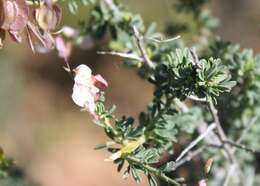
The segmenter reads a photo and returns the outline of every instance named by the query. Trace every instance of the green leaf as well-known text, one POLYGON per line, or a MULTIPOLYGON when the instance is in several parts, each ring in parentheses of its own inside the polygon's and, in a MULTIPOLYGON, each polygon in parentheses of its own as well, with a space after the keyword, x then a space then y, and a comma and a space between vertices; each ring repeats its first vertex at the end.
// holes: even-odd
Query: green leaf
POLYGON ((148 177, 148 182, 150 186, 157 186, 157 183, 155 179, 149 174, 148 173, 147 179, 148 177))
POLYGON ((169 161, 171 162, 168 162, 164 165, 161 167, 160 166, 160 170, 162 170, 164 172, 170 172, 175 170, 176 164, 174 161, 169 161))
POLYGON ((160 155, 158 151, 159 150, 155 148, 151 148, 147 149, 143 148, 137 152, 138 153, 134 155, 143 162, 146 163, 150 164, 157 163, 159 161, 160 155))
POLYGON ((136 182, 137 183, 139 184, 141 181, 141 180, 138 174, 137 169, 136 169, 133 167, 131 167, 130 171, 132 176, 136 182))

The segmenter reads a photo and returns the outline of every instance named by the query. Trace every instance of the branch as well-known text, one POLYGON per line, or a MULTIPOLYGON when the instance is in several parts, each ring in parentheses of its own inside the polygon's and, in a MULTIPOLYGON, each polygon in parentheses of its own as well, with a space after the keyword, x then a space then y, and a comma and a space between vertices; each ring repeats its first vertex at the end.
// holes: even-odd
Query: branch
POLYGON ((256 116, 254 117, 250 120, 250 121, 248 125, 243 131, 239 138, 237 139, 236 143, 241 143, 241 142, 250 129, 251 129, 256 122, 257 118, 257 116, 256 116))
POLYGON ((209 109, 213 117, 215 124, 216 122, 217 132, 218 136, 222 144, 224 149, 226 152, 228 156, 232 163, 233 162, 235 161, 235 159, 231 152, 230 151, 229 147, 226 145, 225 145, 223 141, 227 139, 227 137, 222 127, 218 116, 218 112, 214 105, 212 101, 209 101, 208 103, 209 109))
POLYGON ((189 96, 188 97, 188 98, 194 101, 201 102, 205 102, 208 100, 205 98, 200 98, 196 96, 192 95, 191 95, 189 96))
MULTIPOLYGON (((257 116, 256 116, 252 118, 247 126, 242 132, 240 136, 236 141, 236 143, 239 143, 237 144, 241 143, 241 142, 246 135, 256 122, 257 118, 257 116)), ((236 153, 235 152, 237 148, 235 147, 231 150, 232 153, 236 153)))
POLYGON ((229 145, 227 147, 227 144, 223 142, 226 141, 228 139, 222 127, 218 116, 218 112, 214 105, 212 101, 209 101, 208 104, 210 111, 217 126, 218 136, 223 146, 223 148, 227 154, 232 164, 232 166, 236 166, 237 168, 238 178, 241 180, 243 176, 241 169, 234 155, 233 155, 229 145))
POLYGON ((174 99, 174 103, 175 103, 177 107, 180 107, 178 108, 182 111, 181 112, 185 113, 189 112, 189 107, 183 102, 176 98, 174 99))
POLYGON ((214 121, 215 122, 217 126, 217 130, 221 141, 222 141, 227 139, 227 137, 222 127, 218 116, 218 112, 214 105, 212 101, 209 101, 208 103, 209 109, 213 117, 214 121))
POLYGON ((255 153, 260 153, 260 151, 249 148, 244 145, 238 143, 228 140, 224 140, 223 142, 237 148, 242 149, 248 152, 255 153))
POLYGON ((192 159, 198 155, 204 150, 206 146, 203 146, 193 151, 188 152, 188 154, 180 160, 181 161, 176 162, 175 167, 176 169, 187 162, 191 161, 192 159))
POLYGON ((190 144, 190 145, 185 148, 177 158, 176 161, 177 162, 186 154, 195 146, 202 140, 213 130, 216 128, 216 124, 214 123, 212 124, 208 127, 206 131, 199 136, 193 141, 190 144))
POLYGON ((163 39, 149 38, 145 38, 148 39, 154 42, 161 43, 166 43, 174 41, 181 38, 181 36, 177 35, 179 36, 176 36, 172 38, 167 39, 163 39))
POLYGON ((190 53, 193 59, 192 63, 196 68, 201 69, 202 69, 202 64, 200 62, 195 48, 191 48, 190 51, 190 53))
POLYGON ((155 68, 155 64, 150 60, 144 46, 143 35, 142 37, 138 30, 134 25, 133 27, 134 34, 137 44, 137 45, 141 53, 141 56, 142 54, 144 60, 150 68, 154 69, 155 68))
POLYGON ((97 51, 97 54, 106 55, 118 56, 119 57, 126 58, 139 61, 144 62, 144 59, 143 58, 136 55, 132 53, 126 53, 111 51, 97 51))

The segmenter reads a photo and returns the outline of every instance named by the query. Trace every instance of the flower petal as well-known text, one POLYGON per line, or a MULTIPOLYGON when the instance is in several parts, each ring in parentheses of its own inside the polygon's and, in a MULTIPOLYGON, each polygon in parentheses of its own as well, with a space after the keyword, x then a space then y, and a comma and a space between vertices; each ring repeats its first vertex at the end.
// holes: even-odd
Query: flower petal
POLYGON ((21 43, 22 42, 22 38, 20 34, 21 33, 19 33, 16 31, 11 31, 10 29, 9 33, 13 41, 18 42, 16 43, 21 43))
POLYGON ((74 78, 75 83, 81 84, 87 86, 89 86, 91 83, 92 71, 87 65, 81 64, 83 65, 80 65, 76 68, 74 70, 75 74, 76 74, 74 78))
POLYGON ((16 12, 15 20, 10 26, 10 30, 18 31, 22 31, 25 27, 29 19, 29 10, 28 6, 25 1, 26 0, 15 0, 17 1, 12 1, 14 4, 16 8, 17 14, 16 12))
POLYGON ((93 77, 94 85, 98 88, 102 90, 105 90, 108 86, 108 84, 106 80, 99 74, 98 74, 94 76, 93 77))
POLYGON ((73 91, 72 98, 75 103, 76 104, 81 107, 84 108, 86 108, 89 112, 93 114, 95 111, 95 101, 94 97, 91 93, 88 88, 84 87, 85 86, 75 84, 73 88, 73 91))

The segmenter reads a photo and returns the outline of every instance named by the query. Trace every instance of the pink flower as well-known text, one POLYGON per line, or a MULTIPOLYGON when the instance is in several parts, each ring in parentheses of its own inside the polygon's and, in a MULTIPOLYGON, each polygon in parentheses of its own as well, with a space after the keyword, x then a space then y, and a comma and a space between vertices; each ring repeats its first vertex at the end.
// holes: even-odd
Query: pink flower
POLYGON ((58 49, 58 54, 60 58, 62 58, 66 61, 68 61, 69 57, 70 58, 72 50, 72 43, 70 42, 65 43, 64 39, 60 36, 58 36, 58 38, 57 36, 55 40, 56 46, 57 51, 58 49))
POLYGON ((78 67, 74 69, 75 74, 76 74, 74 78, 75 83, 73 89, 72 100, 73 98, 74 103, 81 107, 86 109, 92 115, 96 117, 95 109, 96 105, 96 101, 99 99, 100 93, 101 91, 105 90, 108 86, 108 84, 106 80, 100 75, 92 75, 92 72, 90 68, 86 65, 82 65, 84 64, 78 66, 78 67))

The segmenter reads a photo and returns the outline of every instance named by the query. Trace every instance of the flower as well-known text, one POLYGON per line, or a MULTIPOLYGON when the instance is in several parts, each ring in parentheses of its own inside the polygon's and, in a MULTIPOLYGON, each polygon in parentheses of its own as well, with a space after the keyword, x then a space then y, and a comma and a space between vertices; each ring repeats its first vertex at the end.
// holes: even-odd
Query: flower
POLYGON ((5 34, 6 30, 10 35, 13 40, 17 42, 21 42, 21 32, 23 31, 27 24, 29 20, 29 9, 25 1, 26 0, 0 0, 0 28, 1 32, 0 39, 0 47, 2 47, 5 34))
POLYGON ((42 51, 48 51, 54 48, 54 44, 55 42, 51 32, 53 30, 56 28, 60 21, 62 16, 62 11, 60 7, 55 4, 57 0, 45 0, 40 3, 38 8, 34 9, 34 16, 29 15, 30 12, 29 7, 25 0, 0 0, 0 50, 3 46, 3 42, 5 38, 6 32, 9 33, 10 37, 16 42, 21 43, 22 41, 22 32, 25 31, 29 44, 33 52, 36 50, 39 52, 42 51), (33 19, 29 18, 33 17, 33 19))
POLYGON ((83 64, 78 66, 78 67, 74 69, 75 74, 74 81, 75 83, 73 87, 73 91, 72 98, 75 104, 81 107, 86 109, 90 114, 96 117, 95 109, 96 105, 96 101, 98 100, 100 96, 100 92, 105 90, 108 86, 108 84, 106 80, 100 75, 92 75, 92 72, 90 68, 86 65, 83 64))
POLYGON ((33 12, 33 19, 32 21, 36 23, 28 22, 27 31, 27 36, 30 46, 32 50, 33 51, 37 50, 39 52, 47 52, 54 48, 55 44, 55 40, 52 35, 52 31, 56 28, 61 20, 62 14, 62 10, 59 6, 55 4, 56 2, 57 1, 49 0, 44 0, 33 12))
POLYGON ((42 3, 35 11, 34 14, 34 18, 38 24, 40 28, 46 31, 54 30, 57 26, 61 20, 62 14, 61 8, 57 5, 55 3, 46 1, 47 2, 42 3))
POLYGON ((71 56, 72 48, 72 43, 70 42, 65 43, 64 39, 60 36, 57 36, 55 40, 56 49, 57 49, 59 57, 62 58, 66 61, 68 61, 69 57, 71 56))

